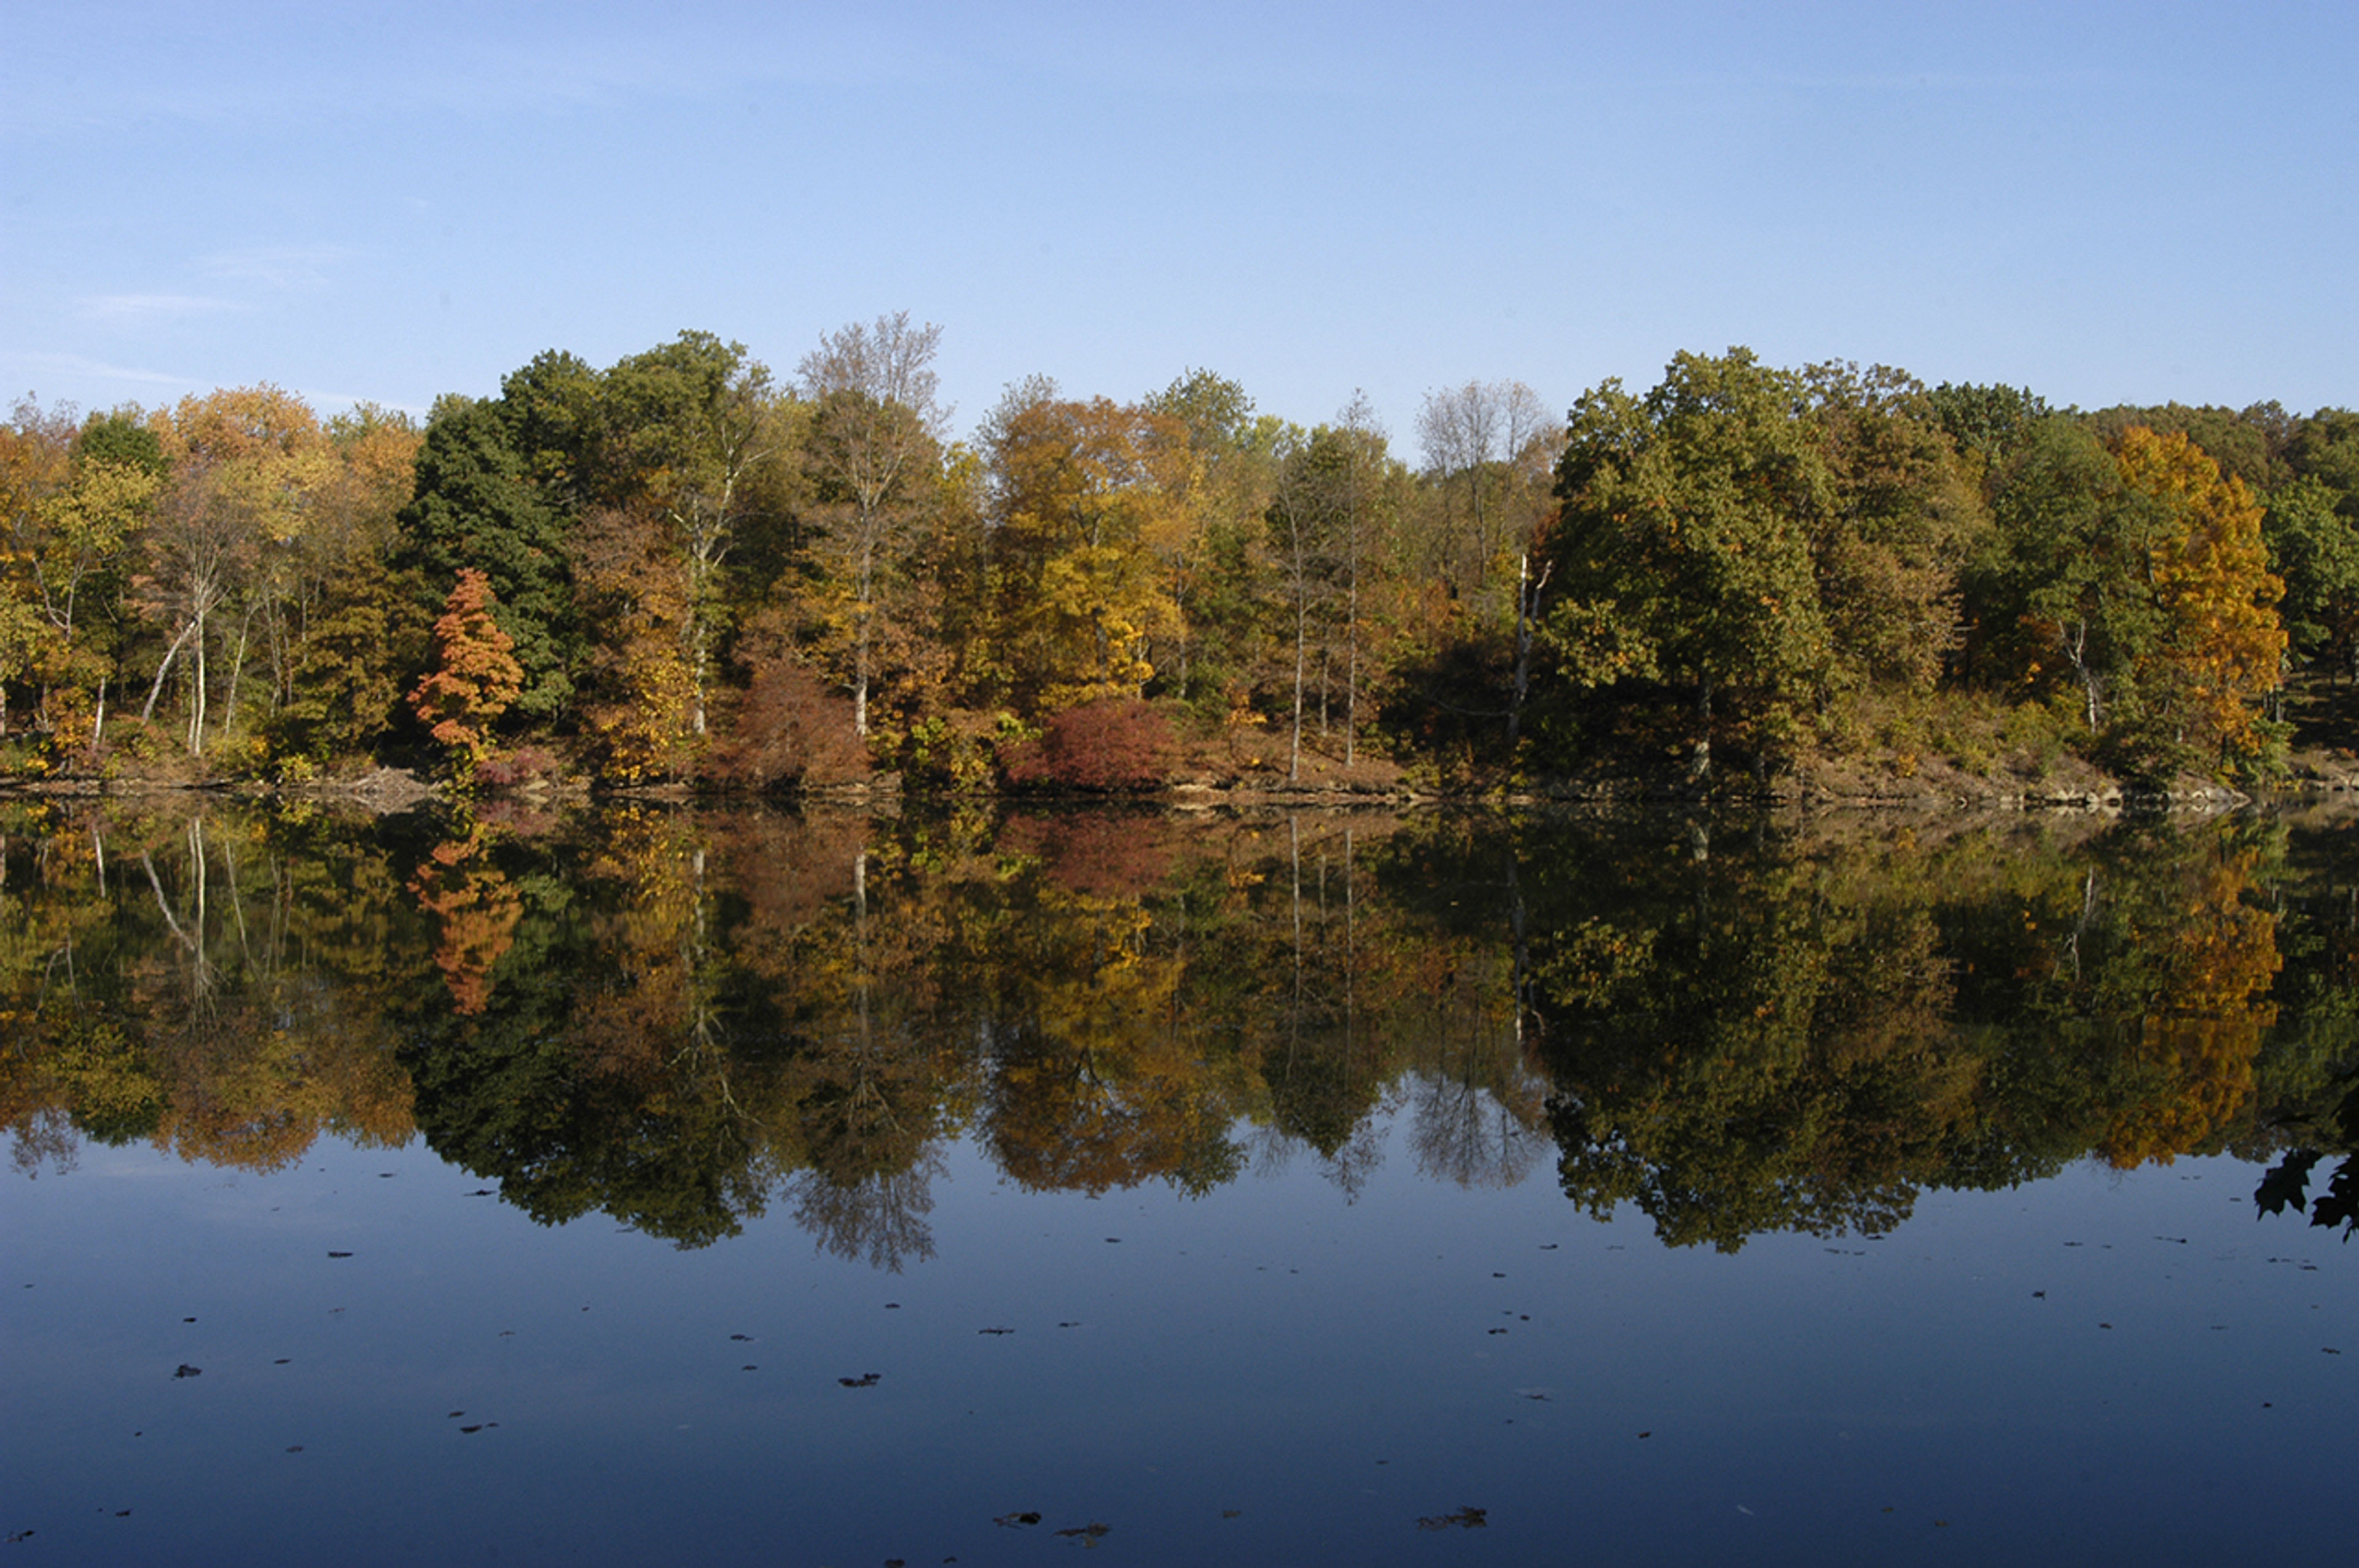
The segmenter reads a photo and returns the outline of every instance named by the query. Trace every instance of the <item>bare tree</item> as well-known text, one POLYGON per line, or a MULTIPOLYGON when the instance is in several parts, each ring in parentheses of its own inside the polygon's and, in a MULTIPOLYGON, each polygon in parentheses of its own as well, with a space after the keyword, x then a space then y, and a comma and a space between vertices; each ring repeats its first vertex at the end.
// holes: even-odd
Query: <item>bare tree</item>
POLYGON ((829 534, 852 592, 853 699, 855 733, 868 734, 868 708, 880 572, 915 511, 908 492, 922 469, 932 461, 948 425, 950 410, 938 402, 938 377, 931 367, 942 329, 934 323, 913 328, 905 310, 830 333, 798 366, 802 389, 817 406, 810 446, 817 477, 842 495, 829 534))
POLYGON ((159 662, 140 717, 149 721, 170 670, 184 647, 190 650, 193 670, 185 742, 192 754, 201 754, 207 721, 209 622, 257 557, 258 538, 249 497, 226 480, 220 465, 193 461, 184 464, 165 492, 148 537, 147 569, 135 579, 135 598, 143 613, 162 626, 178 628, 159 662))
POLYGON ((1520 381, 1469 382, 1460 388, 1427 394, 1416 423, 1429 474, 1463 504, 1444 562, 1454 590, 1463 599, 1478 594, 1493 572, 1503 568, 1512 543, 1517 555, 1527 541, 1507 537, 1515 520, 1510 503, 1525 466, 1540 440, 1560 427, 1537 393, 1520 381))
POLYGON ((1429 475, 1447 500, 1439 562, 1457 598, 1480 604, 1484 620, 1503 611, 1495 625, 1513 622, 1514 655, 1506 727, 1510 745, 1516 740, 1529 685, 1531 653, 1548 574, 1545 566, 1535 575, 1530 556, 1546 508, 1546 470, 1553 438, 1561 430, 1537 393, 1520 381, 1470 381, 1459 388, 1428 394, 1417 420, 1429 475))

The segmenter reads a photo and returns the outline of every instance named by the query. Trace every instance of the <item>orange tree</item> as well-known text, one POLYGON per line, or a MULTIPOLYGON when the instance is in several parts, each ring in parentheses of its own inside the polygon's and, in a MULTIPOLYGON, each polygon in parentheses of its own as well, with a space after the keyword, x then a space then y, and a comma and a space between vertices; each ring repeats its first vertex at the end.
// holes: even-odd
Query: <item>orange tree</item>
POLYGON ((473 769, 489 752, 489 726, 504 713, 522 690, 523 672, 513 654, 514 643, 491 613, 496 601, 485 573, 473 568, 462 569, 433 632, 434 665, 410 692, 411 707, 437 741, 452 749, 454 764, 462 781, 472 779, 473 769))

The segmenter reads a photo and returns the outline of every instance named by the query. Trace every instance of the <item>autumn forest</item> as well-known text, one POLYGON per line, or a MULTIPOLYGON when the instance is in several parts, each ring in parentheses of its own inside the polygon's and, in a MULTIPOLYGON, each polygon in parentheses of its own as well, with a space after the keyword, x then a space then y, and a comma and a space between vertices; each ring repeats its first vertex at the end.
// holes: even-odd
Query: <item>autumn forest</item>
POLYGON ((957 440, 931 369, 941 330, 896 314, 828 333, 782 378, 735 343, 694 331, 603 369, 554 351, 509 373, 493 397, 445 396, 423 420, 366 405, 328 418, 271 385, 91 414, 23 401, 0 434, 0 768, 19 780, 121 777, 298 784, 391 762, 475 793, 546 781, 742 792, 891 781, 928 794, 1237 784, 1476 791, 1610 777, 1738 794, 1832 765, 1889 781, 1936 769, 1995 788, 2080 765, 2132 782, 2270 779, 2359 660, 2359 414, 2180 406, 2060 410, 2028 389, 1921 383, 1897 371, 1683 353, 1643 393, 1605 381, 1561 413, 1517 382, 1474 382, 1426 397, 1410 461, 1363 399, 1309 427, 1258 410, 1244 387, 1204 370, 1126 403, 1022 379, 957 440), (2288 701, 2288 681, 2325 694, 2307 708, 2288 701))

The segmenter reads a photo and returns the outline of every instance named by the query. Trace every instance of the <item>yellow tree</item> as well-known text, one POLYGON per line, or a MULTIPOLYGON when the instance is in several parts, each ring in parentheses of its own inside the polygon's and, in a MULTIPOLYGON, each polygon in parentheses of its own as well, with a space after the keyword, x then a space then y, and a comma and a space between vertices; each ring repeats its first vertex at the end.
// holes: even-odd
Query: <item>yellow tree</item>
POLYGON ((830 584, 843 599, 854 734, 865 739, 870 730, 870 695, 880 633, 890 622, 888 587, 908 554, 940 464, 940 444, 950 413, 937 399, 938 378, 931 366, 942 329, 933 324, 912 328, 906 311, 829 333, 799 366, 800 380, 814 406, 807 459, 821 484, 819 556, 830 584))
POLYGON ((2287 638, 2276 609, 2285 590, 2282 579, 2270 572, 2262 533, 2263 508, 2238 478, 2222 476, 2218 464, 2180 433, 2163 436, 2135 427, 2123 435, 2115 455, 2126 488, 2162 509, 2167 520, 2150 554, 2150 580, 2162 627, 2139 672, 2139 685, 2154 710, 2173 728, 2172 739, 2191 752, 2227 762, 2256 756, 2264 747, 2256 725, 2256 701, 2279 685, 2287 638))
POLYGON ((1147 654, 1154 640, 1177 634, 1178 613, 1158 559, 1186 529, 1182 510, 1192 469, 1184 428, 1175 418, 1100 398, 1086 402, 1063 400, 1043 395, 995 413, 986 437, 998 517, 993 543, 996 609, 1014 699, 1041 712, 1111 697, 1137 696, 1155 671, 1147 654))
POLYGON ((216 615, 224 615, 229 667, 219 730, 234 726, 242 676, 255 635, 289 590, 296 550, 322 493, 332 488, 340 465, 313 411, 299 398, 267 384, 190 397, 150 420, 171 475, 147 537, 145 569, 133 582, 140 611, 169 636, 141 717, 149 719, 176 660, 186 653, 191 668, 186 743, 193 753, 204 750, 213 685, 211 665, 216 615))
POLYGON ((579 535, 578 580, 601 634, 593 663, 597 680, 584 714, 603 752, 598 764, 609 777, 633 783, 678 775, 690 764, 698 747, 699 681, 693 660, 697 612, 690 580, 668 566, 672 557, 660 511, 644 505, 599 511, 585 520, 579 535))
POLYGON ((70 462, 71 416, 62 411, 44 411, 28 398, 16 406, 7 424, 0 428, 0 734, 5 734, 8 723, 7 686, 25 678, 37 664, 43 641, 40 561, 46 550, 49 514, 66 486, 70 462))

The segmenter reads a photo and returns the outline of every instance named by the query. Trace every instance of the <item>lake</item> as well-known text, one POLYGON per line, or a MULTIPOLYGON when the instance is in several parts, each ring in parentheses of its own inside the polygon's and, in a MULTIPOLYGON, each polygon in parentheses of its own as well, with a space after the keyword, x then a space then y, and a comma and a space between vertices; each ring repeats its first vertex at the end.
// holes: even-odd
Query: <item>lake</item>
POLYGON ((2225 1560, 2347 1546, 2359 1303, 2346 1228, 2359 1052, 2359 862, 2338 819, 1585 817, 1541 813, 520 811, 346 822, 314 809, 38 802, 0 816, 0 1088, 16 1170, 2 1182, 0 1527, 18 1562, 1036 1563, 1087 1550, 1148 1563, 2225 1560))

